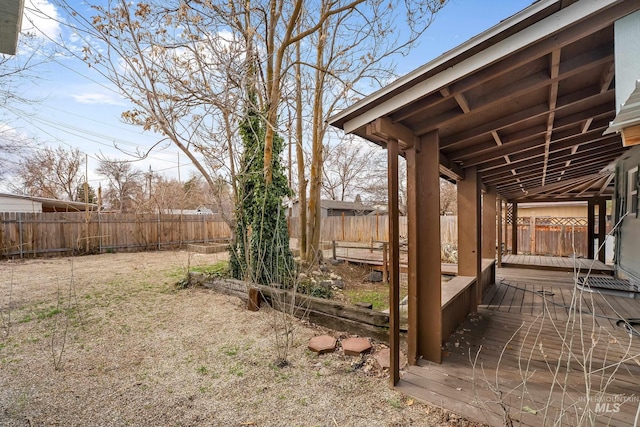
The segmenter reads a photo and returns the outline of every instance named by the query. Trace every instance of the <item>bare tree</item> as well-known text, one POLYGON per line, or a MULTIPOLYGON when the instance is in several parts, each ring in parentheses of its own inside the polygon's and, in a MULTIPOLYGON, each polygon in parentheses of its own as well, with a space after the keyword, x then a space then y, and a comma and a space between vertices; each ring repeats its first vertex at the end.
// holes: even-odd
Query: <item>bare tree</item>
POLYGON ((24 91, 22 86, 26 83, 33 83, 41 78, 38 72, 38 67, 50 60, 52 53, 47 49, 43 48, 41 40, 31 33, 22 33, 19 38, 18 50, 20 54, 15 56, 0 54, 0 107, 0 178, 17 168, 19 157, 23 157, 36 145, 34 140, 28 137, 26 133, 13 127, 12 124, 17 116, 25 116, 29 114, 27 110, 38 103, 38 99, 28 98, 23 95, 24 91))
POLYGON ((96 171, 108 179, 109 185, 104 194, 103 198, 110 207, 121 212, 128 212, 135 211, 137 207, 140 203, 144 193, 143 186, 143 173, 139 170, 134 168, 130 162, 115 160, 114 159, 102 158, 96 171))
POLYGON ((319 245, 319 206, 327 116, 371 90, 384 85, 393 77, 393 57, 408 52, 429 25, 435 13, 445 4, 445 0, 408 0, 392 7, 377 0, 325 0, 318 2, 299 0, 231 0, 227 2, 185 2, 178 0, 132 4, 122 0, 94 6, 95 16, 87 19, 62 0, 58 0, 74 19, 75 31, 86 39, 82 59, 113 82, 136 107, 122 114, 125 120, 162 133, 186 154, 214 190, 218 178, 224 179, 232 188, 238 206, 236 163, 239 157, 237 125, 249 90, 257 95, 256 107, 267 123, 263 156, 265 181, 270 185, 273 174, 273 147, 275 135, 282 132, 279 120, 285 100, 296 99, 296 104, 304 106, 304 114, 297 108, 296 142, 298 163, 299 198, 306 197, 306 174, 309 174, 308 237, 305 252, 314 256, 319 245), (310 172, 304 163, 301 136, 305 134, 311 146, 310 172), (297 99, 303 88, 293 81, 307 81, 302 99, 297 99), (307 117, 305 132, 299 132, 302 115, 307 117), (294 52, 303 42, 305 54, 294 52), (404 22, 404 31, 397 31, 398 21, 404 22), (297 87, 294 97, 289 91, 297 87))
MULTIPOLYGON (((394 77, 393 56, 405 54, 412 48, 446 2, 442 0, 415 1, 409 0, 390 8, 385 2, 369 1, 345 9, 326 18, 314 33, 315 57, 307 64, 313 73, 309 105, 312 105, 311 158, 307 228, 307 259, 318 252, 320 236, 320 200, 323 175, 323 150, 327 128, 327 118, 348 103, 358 99, 373 88, 381 87, 394 77), (397 32, 397 24, 400 19, 405 25, 405 31, 397 32)), ((322 2, 318 13, 321 17, 325 10, 334 10, 335 4, 327 0, 322 2)))
POLYGON ((15 190, 29 195, 61 199, 72 201, 76 200, 77 189, 83 182, 82 166, 84 165, 84 157, 78 149, 66 149, 60 146, 54 149, 48 148, 33 150, 31 154, 21 159, 18 165, 18 184, 13 186, 15 190))
POLYGON ((457 189, 456 185, 446 180, 441 178, 440 181, 440 215, 457 215, 457 189))
POLYGON ((324 192, 330 199, 345 201, 346 197, 353 198, 368 186, 371 172, 377 170, 374 154, 369 146, 360 142, 353 142, 354 137, 346 137, 338 144, 334 146, 325 145, 324 150, 324 161, 322 186, 324 192))
POLYGON ((88 17, 63 0, 57 4, 68 12, 74 32, 84 40, 85 45, 81 55, 69 46, 68 52, 80 58, 112 82, 135 107, 122 113, 124 121, 160 132, 166 137, 147 151, 128 153, 143 159, 153 149, 168 142, 179 148, 197 169, 213 191, 220 188, 219 179, 223 179, 236 194, 235 174, 238 114, 242 111, 242 91, 244 56, 244 43, 228 30, 215 5, 208 2, 153 2, 132 4, 123 0, 91 5, 94 16, 88 17))

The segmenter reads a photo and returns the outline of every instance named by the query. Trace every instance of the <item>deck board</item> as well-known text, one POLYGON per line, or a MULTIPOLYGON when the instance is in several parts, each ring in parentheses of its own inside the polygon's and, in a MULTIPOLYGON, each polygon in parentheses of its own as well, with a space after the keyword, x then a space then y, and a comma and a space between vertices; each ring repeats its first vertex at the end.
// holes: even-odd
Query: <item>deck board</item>
POLYGON ((532 268, 542 270, 553 270, 574 272, 574 269, 579 269, 581 273, 586 274, 590 271, 599 274, 613 274, 613 267, 605 264, 597 260, 579 258, 542 256, 535 255, 507 254, 502 256, 502 266, 507 268, 511 267, 518 268, 532 268))
MULTIPOLYGON (((403 374, 398 390, 419 399, 463 415, 470 419, 492 425, 503 425, 504 412, 499 404, 496 390, 502 392, 503 400, 515 425, 536 426, 560 418, 559 403, 564 398, 567 406, 579 413, 585 405, 585 376, 579 365, 586 360, 594 367, 608 366, 617 361, 626 360, 618 370, 608 369, 589 375, 594 388, 608 382, 607 392, 633 397, 621 405, 618 413, 603 413, 604 405, 596 415, 594 402, 589 403, 596 425, 632 426, 640 400, 637 385, 640 381, 640 336, 632 338, 608 319, 587 314, 572 316, 567 307, 571 303, 574 281, 572 274, 560 271, 535 271, 524 269, 505 268, 497 270, 498 283, 487 290, 477 314, 469 316, 447 341, 442 365, 420 360, 420 366, 410 366, 403 374), (558 385, 551 394, 552 373, 561 354, 566 356, 568 343, 572 343, 572 369, 570 373, 561 372, 567 378, 565 396, 558 385), (573 340, 561 339, 570 318, 582 319, 584 333, 574 326, 573 340), (535 415, 523 410, 524 406, 536 411, 535 415), (554 294, 542 295, 535 291, 546 291, 554 294), (528 378, 525 389, 522 384, 524 377, 528 378), (472 362, 477 357, 475 370, 472 362)), ((577 296, 585 312, 611 317, 615 312, 624 317, 639 316, 640 300, 608 295, 582 293, 577 296)), ((575 414, 565 412, 562 425, 577 425, 575 414)), ((608 394, 609 399, 623 398, 608 394)))

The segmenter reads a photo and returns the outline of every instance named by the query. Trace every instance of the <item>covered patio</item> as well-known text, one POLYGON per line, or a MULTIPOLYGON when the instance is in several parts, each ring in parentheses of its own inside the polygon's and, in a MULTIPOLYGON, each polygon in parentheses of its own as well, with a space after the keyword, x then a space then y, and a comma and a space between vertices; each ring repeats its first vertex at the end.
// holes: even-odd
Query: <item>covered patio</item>
MULTIPOLYGON (((494 310, 485 298, 497 288, 482 278, 482 258, 504 262, 502 251, 495 250, 506 240, 504 219, 512 226, 517 219, 518 203, 579 200, 588 202, 588 259, 604 262, 604 252, 593 244, 605 240, 606 203, 615 195, 613 162, 625 153, 619 134, 602 135, 616 115, 617 91, 628 88, 628 69, 618 64, 625 38, 637 40, 640 35, 619 32, 616 22, 630 17, 640 23, 640 3, 630 0, 542 0, 350 107, 330 119, 332 125, 376 143, 388 150, 389 217, 391 383, 412 395, 447 408, 447 402, 469 403, 469 370, 477 350, 490 329, 492 344, 483 363, 487 369, 507 361, 516 373, 523 373, 519 354, 503 355, 515 338, 527 350, 525 380, 530 367, 540 375, 567 353, 577 357, 576 349, 566 345, 567 336, 556 341, 553 329, 563 329, 570 319, 581 319, 579 328, 572 328, 571 343, 602 343, 630 336, 608 323, 598 324, 599 341, 591 328, 582 327, 595 311, 573 306, 552 324, 546 321, 546 305, 521 302, 520 307, 531 306, 531 313, 494 310), (444 304, 440 280, 439 177, 458 183, 458 280, 465 285, 444 304), (401 379, 399 361, 398 279, 399 275, 398 194, 398 156, 406 158, 407 171, 409 324, 407 340, 408 372, 401 379), (446 376, 455 370, 468 384, 452 387, 448 397, 435 390, 437 371, 446 376), (467 341, 451 349, 452 332, 463 320, 467 341), (526 341, 531 336, 549 336, 550 342, 526 341), (539 343, 545 350, 544 357, 532 351, 539 343), (526 323, 529 334, 522 336, 521 324, 526 323)), ((533 389, 558 391, 571 381, 587 400, 596 389, 626 391, 637 381, 635 368, 616 365, 616 374, 597 387, 573 381, 572 377, 540 376, 524 382, 524 395, 533 389)), ((570 421, 565 408, 578 408, 579 404, 554 407, 555 395, 545 403, 537 393, 531 402, 507 400, 499 386, 499 410, 487 421, 500 425, 506 407, 519 407, 518 419, 534 418, 530 425, 540 425, 540 413, 570 421)), ((590 356, 609 374, 607 362, 615 354, 610 346, 594 346, 590 356)), ((623 311, 616 310, 616 319, 639 312, 635 301, 623 311)), ((511 254, 519 255, 516 227, 511 226, 511 254)), ((517 388, 524 377, 504 377, 511 382, 507 387, 517 388)), ((486 407, 468 415, 481 421, 486 407)), ((635 339, 627 349, 638 356, 635 339)), ((448 408, 467 415, 465 406, 448 408)), ((559 279, 549 276, 553 290, 559 279)), ((629 357, 630 366, 639 362, 637 358, 629 357)), ((630 75, 640 76, 640 69, 633 69, 630 75)), ((628 418, 611 418, 624 424, 628 418)))
POLYGON ((408 368, 397 385, 399 391, 490 425, 520 425, 536 427, 554 423, 562 418, 562 425, 633 425, 640 402, 637 385, 640 378, 640 337, 630 338, 623 325, 616 325, 618 316, 631 317, 640 313, 640 298, 633 299, 574 291, 573 274, 554 271, 539 271, 499 268, 497 282, 487 290, 476 314, 466 319, 445 343, 442 364, 422 360, 408 368), (576 332, 581 329, 587 341, 576 332))

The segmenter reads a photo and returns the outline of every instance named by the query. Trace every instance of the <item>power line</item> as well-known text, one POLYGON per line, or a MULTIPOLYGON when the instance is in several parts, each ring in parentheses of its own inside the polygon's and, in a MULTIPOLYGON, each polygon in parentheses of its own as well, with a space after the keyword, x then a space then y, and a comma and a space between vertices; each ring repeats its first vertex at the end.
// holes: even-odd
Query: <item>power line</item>
MULTIPOLYGON (((113 138, 109 137, 89 131, 83 134, 86 130, 69 125, 57 123, 40 117, 30 117, 23 114, 20 111, 11 109, 13 113, 32 125, 39 130, 52 138, 57 142, 65 145, 71 148, 77 148, 41 127, 37 125, 34 121, 64 132, 74 136, 80 137, 97 144, 111 148, 116 148, 115 146, 89 137, 86 135, 94 135, 94 136, 113 140, 113 138)), ((192 163, 180 163, 176 161, 148 155, 139 160, 149 159, 174 164, 176 165, 162 169, 164 170, 176 169, 182 166, 188 166, 192 163)), ((131 142, 124 145, 131 145, 136 148, 144 148, 131 142)), ((97 161, 101 159, 89 154, 89 157, 97 161)))

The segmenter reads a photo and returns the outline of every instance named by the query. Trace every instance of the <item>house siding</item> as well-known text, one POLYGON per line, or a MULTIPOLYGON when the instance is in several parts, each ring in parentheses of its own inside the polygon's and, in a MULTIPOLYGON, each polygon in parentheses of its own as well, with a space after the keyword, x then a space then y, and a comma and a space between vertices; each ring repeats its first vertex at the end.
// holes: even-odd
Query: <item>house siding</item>
MULTIPOLYGON (((623 219, 616 236, 617 247, 616 250, 616 267, 618 275, 640 281, 640 217, 635 213, 630 213, 623 219)), ((627 182, 628 172, 640 164, 640 147, 636 147, 628 152, 617 164, 616 173, 616 203, 615 210, 617 219, 621 218, 626 210, 628 205, 631 201, 627 198, 627 182)))
POLYGON ((8 197, 0 196, 0 212, 25 212, 42 213, 42 203, 40 202, 25 199, 12 197, 8 197))
POLYGON ((567 218, 587 218, 587 203, 583 204, 578 206, 556 206, 550 203, 549 206, 527 207, 518 206, 518 217, 544 217, 567 218))

